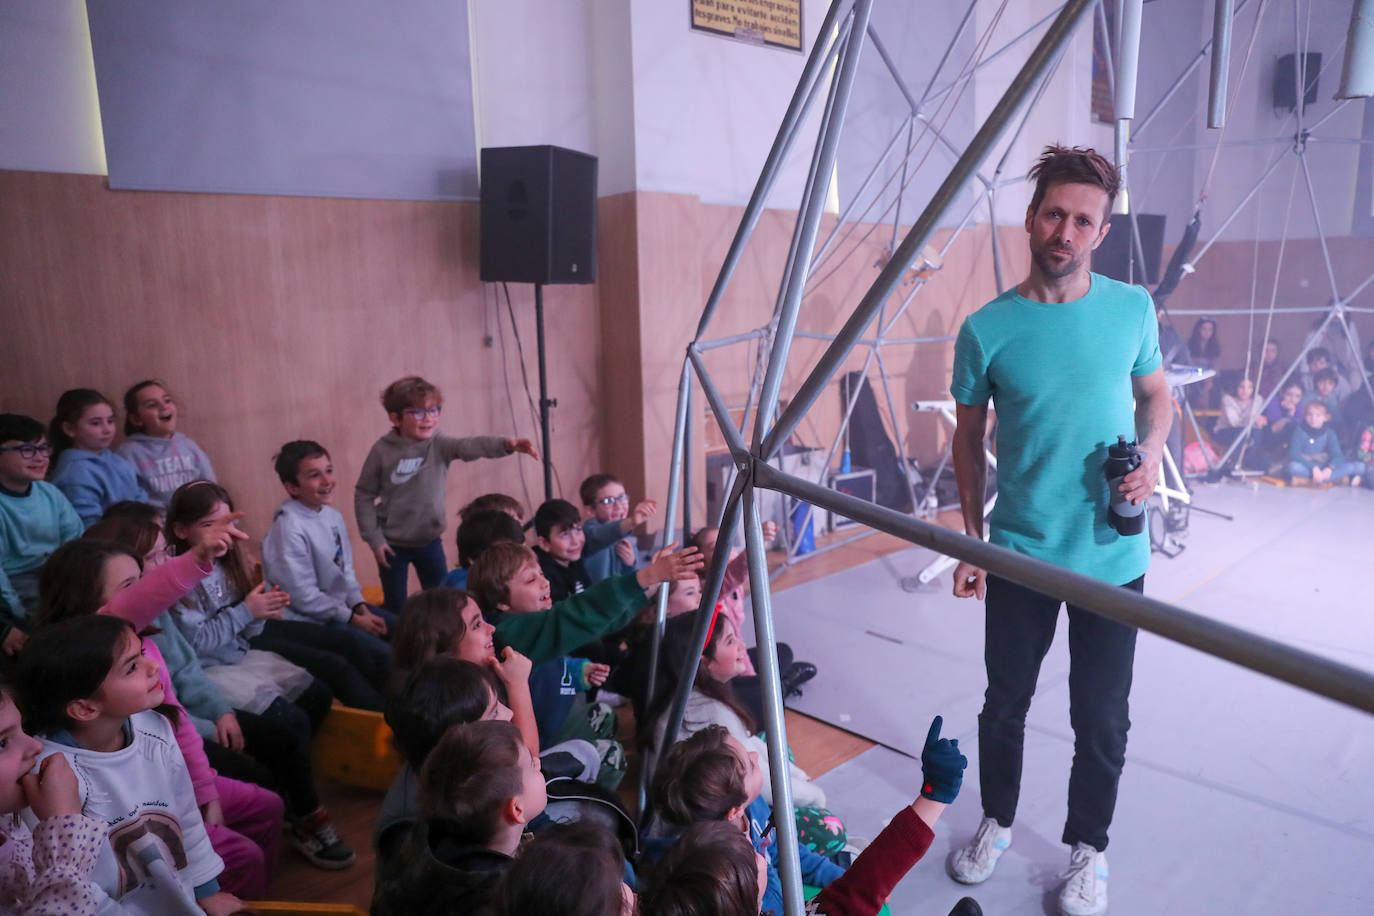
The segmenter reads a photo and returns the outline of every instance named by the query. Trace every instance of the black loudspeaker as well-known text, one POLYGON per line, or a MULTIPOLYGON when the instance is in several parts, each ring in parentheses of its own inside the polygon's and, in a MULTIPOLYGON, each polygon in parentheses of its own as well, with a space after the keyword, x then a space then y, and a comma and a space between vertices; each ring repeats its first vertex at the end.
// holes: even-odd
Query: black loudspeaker
POLYGON ((519 147, 481 149, 480 232, 480 279, 485 282, 515 282, 545 284, 582 284, 595 282, 597 178, 597 160, 594 156, 550 145, 519 147))
MULTIPOLYGON (((1279 57, 1276 63, 1273 88, 1273 107, 1293 111, 1297 106, 1297 93, 1296 89, 1299 76, 1297 72, 1297 55, 1287 54, 1279 57)), ((1317 101, 1318 79, 1321 68, 1322 54, 1317 52, 1310 52, 1305 54, 1304 74, 1306 82, 1303 95, 1304 106, 1312 105, 1317 101)))
POLYGON ((1092 254, 1092 271, 1123 282, 1155 284, 1159 282, 1165 223, 1165 216, 1137 213, 1134 221, 1139 230, 1145 263, 1143 272, 1137 259, 1133 277, 1130 271, 1131 260, 1134 256, 1134 248, 1132 220, 1130 214, 1112 214, 1111 228, 1103 242, 1092 254))

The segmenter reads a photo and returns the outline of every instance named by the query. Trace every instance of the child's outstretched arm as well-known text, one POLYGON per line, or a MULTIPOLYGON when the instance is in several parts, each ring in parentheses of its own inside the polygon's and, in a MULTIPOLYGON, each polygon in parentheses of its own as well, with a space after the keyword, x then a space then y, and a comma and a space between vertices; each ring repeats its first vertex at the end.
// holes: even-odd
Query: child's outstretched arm
POLYGON ((129 620, 140 632, 166 610, 185 596, 213 570, 213 560, 227 553, 234 541, 247 539, 247 535, 236 527, 235 522, 242 517, 242 513, 233 513, 215 523, 204 540, 189 552, 173 558, 150 572, 112 598, 98 613, 129 620))
POLYGON ((643 605, 643 589, 690 573, 701 567, 700 554, 694 547, 677 552, 663 551, 653 563, 637 572, 607 579, 582 592, 554 604, 549 611, 524 614, 504 614, 496 626, 497 641, 527 656, 535 666, 566 655, 577 647, 601 638, 627 625, 643 605))
POLYGON ((923 779, 921 792, 911 805, 901 810, 858 857, 844 874, 825 888, 817 898, 819 916, 870 916, 877 913, 895 886, 924 855, 934 839, 933 826, 945 808, 958 794, 967 760, 959 751, 957 741, 939 737, 943 719, 937 715, 931 724, 921 756, 923 779))
POLYGON ((449 462, 456 460, 470 461, 486 458, 499 458, 518 453, 538 457, 531 440, 493 436, 453 437, 437 435, 433 438, 438 447, 442 460, 449 462))

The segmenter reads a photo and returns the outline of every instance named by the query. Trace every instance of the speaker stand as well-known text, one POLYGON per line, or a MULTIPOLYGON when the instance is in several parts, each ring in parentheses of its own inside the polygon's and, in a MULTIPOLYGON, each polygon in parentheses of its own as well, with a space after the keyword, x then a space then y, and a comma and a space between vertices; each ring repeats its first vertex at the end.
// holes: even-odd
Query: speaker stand
POLYGON ((557 401, 549 399, 547 387, 546 354, 542 284, 534 283, 537 336, 537 353, 540 395, 539 404, 544 485, 544 498, 546 502, 553 498, 552 483, 552 462, 550 450, 550 409, 557 406, 557 401))

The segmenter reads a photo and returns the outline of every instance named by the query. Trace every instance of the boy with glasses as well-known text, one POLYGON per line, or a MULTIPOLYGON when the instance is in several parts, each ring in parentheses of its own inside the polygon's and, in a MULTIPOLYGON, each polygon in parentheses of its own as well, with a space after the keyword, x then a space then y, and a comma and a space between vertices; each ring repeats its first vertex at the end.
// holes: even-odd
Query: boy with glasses
POLYGON ((363 464, 355 489, 355 512, 361 536, 376 556, 387 609, 398 613, 406 598, 409 565, 414 565, 422 588, 439 586, 447 570, 441 538, 446 525, 445 490, 448 465, 456 459, 468 461, 520 453, 538 457, 530 440, 486 436, 455 438, 438 434, 437 429, 443 398, 438 388, 421 377, 410 376, 391 383, 380 397, 393 429, 375 443, 363 464))
POLYGON ((38 573, 50 554, 61 545, 80 536, 85 528, 68 499, 55 486, 44 482, 52 449, 46 440, 43 423, 30 417, 13 414, 0 414, 0 653, 13 656, 27 639, 27 622, 38 603, 38 573))
POLYGON ((634 541, 630 536, 635 529, 644 524, 656 513, 657 503, 653 500, 640 501, 630 510, 630 498, 621 482, 613 475, 599 472, 582 481, 579 492, 585 510, 592 513, 583 523, 585 539, 582 562, 591 583, 636 570, 640 565, 634 541))

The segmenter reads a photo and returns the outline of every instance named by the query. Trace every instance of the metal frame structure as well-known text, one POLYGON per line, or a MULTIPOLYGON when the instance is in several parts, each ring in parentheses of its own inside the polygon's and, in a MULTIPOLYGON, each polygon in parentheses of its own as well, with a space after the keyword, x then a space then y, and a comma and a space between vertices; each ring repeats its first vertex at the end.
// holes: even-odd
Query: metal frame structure
MULTIPOLYGON (((1362 142, 1358 139, 1321 136, 1315 132, 1354 99, 1348 94, 1338 95, 1338 103, 1326 114, 1308 124, 1303 88, 1308 80, 1302 65, 1294 73, 1297 104, 1287 123, 1292 125, 1291 135, 1243 142, 1245 146, 1270 145, 1283 147, 1269 161, 1251 187, 1184 268, 1184 278, 1194 273, 1197 264, 1256 196, 1291 153, 1293 157, 1294 181, 1301 174, 1315 227, 1330 290, 1328 306, 1227 310, 1226 315, 1265 315, 1306 313, 1324 316, 1324 320, 1307 334, 1306 342, 1263 401, 1262 411, 1278 396, 1290 377, 1302 366, 1307 354, 1335 321, 1350 351, 1364 388, 1374 399, 1374 381, 1363 369, 1359 343, 1346 317, 1352 313, 1374 314, 1374 308, 1351 307, 1350 302, 1374 282, 1374 272, 1345 295, 1340 293, 1307 158, 1309 142, 1362 142)), ((1207 41, 1141 122, 1136 138, 1196 69, 1209 47, 1213 48, 1208 114, 1209 126, 1224 126, 1226 110, 1227 61, 1234 16, 1243 10, 1249 0, 1240 0, 1232 11, 1229 0, 1216 0, 1213 40, 1207 41)), ((1202 454, 1212 472, 1225 468, 1231 457, 1248 446, 1254 426, 1246 426, 1214 465, 1205 448, 1202 454)), ((1296 61, 1305 62, 1305 37, 1298 21, 1298 4, 1293 6, 1296 61)), ((1357 55, 1332 53, 1317 75, 1318 80, 1340 56, 1345 58, 1346 74, 1351 73, 1351 60, 1363 61, 1370 51, 1357 55)), ((1355 28, 1369 16, 1360 16, 1367 0, 1354 0, 1351 37, 1368 42, 1355 28)), ((1169 316, 1213 316, 1215 310, 1170 309, 1169 316)), ((1256 31, 1265 6, 1262 1, 1256 10, 1256 31)), ((1190 410, 1188 414, 1196 436, 1202 438, 1190 410)), ((1290 210, 1285 216, 1285 239, 1290 210)), ((1276 263, 1276 271, 1283 265, 1281 256, 1276 263)), ((1226 145, 1219 138, 1217 152, 1226 145)), ((1273 285, 1277 290, 1278 276, 1276 272, 1273 285)), ((1129 190, 1129 171, 1124 182, 1129 190)))
MULTIPOLYGON (((726 546, 741 523, 744 529, 775 810, 792 811, 786 732, 758 489, 786 494, 1125 623, 1374 714, 1374 675, 1220 622, 993 545, 787 474, 770 464, 856 346, 867 343, 875 352, 882 333, 866 340, 864 335, 876 317, 887 331, 886 305, 951 205, 1048 72, 1072 34, 1099 0, 1066 0, 1003 95, 839 331, 833 336, 785 409, 778 411, 783 373, 796 328, 859 54, 868 35, 873 0, 833 0, 699 323, 681 369, 664 530, 674 531, 683 494, 684 465, 694 376, 729 449, 735 471, 721 518, 718 543, 726 546), (718 342, 703 339, 805 114, 820 93, 823 71, 832 65, 836 72, 827 92, 817 141, 774 316, 767 328, 718 342), (735 423, 704 362, 704 354, 715 347, 755 339, 765 342, 770 351, 750 400, 755 410, 751 440, 735 423)), ((719 549, 709 568, 688 654, 663 733, 666 744, 677 736, 724 576, 729 550, 719 549)), ((795 819, 785 815, 775 820, 785 913, 796 916, 804 912, 795 819)), ((654 683, 667 609, 667 588, 660 590, 650 658, 650 683, 654 683)))
MULTIPOLYGON (((918 147, 929 141, 922 162, 936 149, 955 158, 962 152, 940 129, 942 107, 956 98, 981 69, 1042 29, 1057 13, 1047 14, 998 48, 964 67, 952 81, 936 86, 958 40, 967 32, 979 0, 970 1, 945 52, 919 97, 908 85, 872 23, 863 29, 863 37, 875 50, 909 110, 838 217, 836 225, 808 258, 804 269, 798 267, 800 236, 794 237, 787 261, 787 272, 799 270, 803 298, 839 268, 890 217, 892 237, 887 249, 890 257, 900 233, 902 196, 920 170, 909 165, 918 147), (895 195, 855 245, 841 255, 841 243, 848 241, 849 226, 862 225, 895 182, 895 195), (875 180, 906 134, 902 160, 875 189, 875 180), (874 194, 860 210, 870 190, 874 194)), ((930 518, 938 508, 921 499, 910 476, 914 464, 908 451, 903 412, 895 396, 882 348, 951 342, 954 337, 895 337, 892 332, 925 285, 926 276, 918 274, 889 317, 885 303, 872 336, 858 342, 869 349, 858 377, 881 384, 880 410, 891 425, 914 515, 930 518), (869 377, 876 366, 877 379, 869 377)), ((784 279, 769 324, 749 332, 713 340, 700 340, 757 219, 758 212, 747 212, 706 306, 696 345, 700 352, 759 340, 760 349, 743 409, 743 421, 757 415, 767 368, 762 352, 775 341, 789 285, 784 279)), ((1008 148, 990 177, 975 169, 975 179, 981 191, 937 252, 933 263, 922 258, 925 267, 934 270, 985 205, 990 225, 997 226, 997 190, 1022 181, 1021 176, 1003 177, 1011 154, 1008 148)), ((788 558, 772 575, 798 562, 850 544, 876 532, 867 529, 803 554, 800 532, 813 523, 814 507, 808 503, 794 525, 789 511, 779 527, 788 558)), ((750 206, 766 197, 773 181, 769 173, 790 149, 802 117, 789 110, 750 206)), ((850 20, 837 28, 833 19, 826 19, 814 54, 821 53, 817 75, 836 66, 843 41, 824 42, 828 34, 847 40, 850 20)), ((863 387, 855 386, 845 401, 837 431, 820 466, 830 468, 848 435, 850 421, 863 387)), ((1025 127, 1059 62, 1057 55, 1041 77, 1014 133, 1016 137, 1025 127)), ((822 81, 807 68, 792 103, 804 96, 807 107, 819 93, 822 81)), ((990 237, 997 288, 1003 288, 1001 251, 996 231, 990 237)), ((818 162, 813 159, 808 188, 819 182, 822 196, 829 183, 828 172, 818 171, 818 162)), ((833 342, 836 335, 794 330, 792 337, 833 342)), ((724 490, 732 489, 737 471, 733 466, 724 490)), ((720 526, 724 505, 708 523, 720 526)), ((978 42, 981 47, 992 37, 986 33, 978 42)), ((690 535, 684 518, 683 540, 690 535)))

